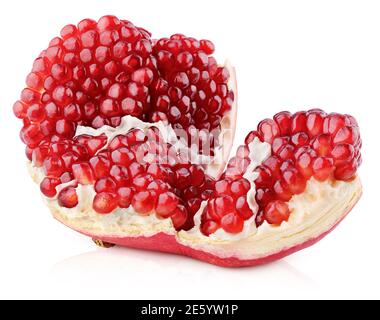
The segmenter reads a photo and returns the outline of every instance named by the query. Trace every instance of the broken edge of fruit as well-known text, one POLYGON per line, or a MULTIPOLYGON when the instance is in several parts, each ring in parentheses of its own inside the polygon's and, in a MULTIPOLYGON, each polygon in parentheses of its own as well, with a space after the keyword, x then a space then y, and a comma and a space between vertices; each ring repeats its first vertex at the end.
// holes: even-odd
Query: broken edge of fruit
POLYGON ((49 207, 56 219, 65 225, 83 234, 91 237, 100 243, 111 244, 103 247, 116 245, 133 248, 164 252, 183 255, 223 267, 240 267, 253 266, 268 263, 282 258, 314 244, 323 238, 334 229, 347 215, 359 200, 362 194, 362 189, 360 178, 356 177, 353 181, 345 183, 348 187, 344 197, 325 210, 318 221, 295 233, 289 233, 279 236, 274 229, 259 239, 254 237, 242 239, 238 242, 224 241, 203 241, 207 238, 199 234, 195 237, 186 231, 177 232, 172 228, 161 227, 155 230, 145 231, 140 230, 140 233, 136 234, 136 230, 132 228, 131 234, 117 235, 98 230, 96 231, 87 229, 70 221, 70 217, 62 210, 58 210, 54 207, 49 207))
POLYGON ((224 67, 229 71, 230 77, 228 83, 229 89, 233 90, 234 96, 234 101, 230 111, 224 116, 220 124, 221 133, 219 137, 219 145, 222 151, 218 153, 210 164, 207 168, 207 173, 215 178, 219 178, 224 170, 230 155, 233 145, 235 135, 236 131, 236 127, 238 103, 238 91, 236 73, 236 69, 229 60, 225 60, 224 67))

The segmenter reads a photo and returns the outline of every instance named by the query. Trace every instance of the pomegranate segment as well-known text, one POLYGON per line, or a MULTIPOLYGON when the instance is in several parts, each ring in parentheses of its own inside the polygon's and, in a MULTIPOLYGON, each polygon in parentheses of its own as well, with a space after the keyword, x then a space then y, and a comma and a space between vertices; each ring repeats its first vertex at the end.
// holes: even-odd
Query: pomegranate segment
POLYGON ((66 25, 34 62, 19 100, 13 106, 14 114, 24 122, 19 136, 26 145, 26 154, 32 165, 32 173, 56 218, 76 230, 110 243, 182 254, 224 266, 254 265, 274 260, 315 242, 335 227, 359 199, 361 192, 357 171, 361 163, 361 140, 357 122, 352 116, 325 112, 319 109, 292 113, 284 111, 260 122, 255 130, 250 132, 224 169, 226 155, 220 152, 230 150, 235 127, 236 89, 233 85, 234 75, 229 67, 219 65, 213 56, 215 46, 210 40, 199 40, 179 34, 153 41, 149 32, 115 16, 105 16, 96 21, 84 18, 78 25, 66 25), (223 129, 230 129, 226 137, 222 137, 223 129))
MULTIPOLYGON (((257 139, 271 145, 271 153, 269 157, 254 169, 257 176, 254 182, 256 190, 256 199, 259 209, 256 215, 256 226, 259 227, 264 221, 272 225, 280 225, 288 220, 291 212, 287 204, 293 196, 301 194, 305 191, 308 181, 312 178, 319 182, 339 180, 349 182, 355 178, 358 163, 361 158, 360 152, 361 142, 359 131, 356 120, 350 115, 328 114, 318 109, 313 109, 306 112, 299 112, 292 115, 288 112, 281 112, 272 119, 266 119, 260 122, 256 131, 249 132, 245 140, 245 144, 239 148, 236 157, 231 159, 221 180, 216 182, 214 194, 202 215, 201 231, 206 235, 214 233, 219 229, 235 234, 242 231, 241 224, 236 223, 234 228, 223 225, 223 217, 232 213, 236 220, 249 220, 254 213, 242 217, 241 213, 236 208, 238 199, 241 206, 250 188, 246 189, 242 188, 239 193, 233 192, 232 186, 243 179, 250 162, 250 154, 241 150, 249 150, 249 146, 257 139), (226 199, 220 197, 228 195, 228 201, 232 203, 228 208, 223 208, 219 214, 215 214, 215 200, 225 203, 226 199)), ((233 221, 230 216, 226 221, 233 221)), ((239 190, 236 186, 233 190, 239 190)))

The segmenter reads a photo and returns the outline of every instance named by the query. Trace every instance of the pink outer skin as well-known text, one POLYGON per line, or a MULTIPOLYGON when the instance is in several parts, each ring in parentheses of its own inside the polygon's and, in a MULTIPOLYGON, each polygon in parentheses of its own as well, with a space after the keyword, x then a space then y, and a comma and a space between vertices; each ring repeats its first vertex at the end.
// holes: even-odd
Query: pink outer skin
POLYGON ((149 237, 140 236, 138 237, 126 237, 100 236, 92 235, 87 232, 77 230, 71 226, 69 227, 83 234, 93 238, 117 245, 126 247, 163 252, 183 255, 209 263, 223 267, 243 267, 254 266, 268 263, 282 258, 312 245, 319 241, 336 228, 339 223, 343 220, 352 209, 356 203, 337 221, 337 223, 328 230, 317 237, 313 238, 289 248, 286 248, 279 252, 255 259, 243 260, 236 257, 231 257, 225 258, 217 256, 211 253, 191 248, 183 245, 177 242, 175 236, 166 234, 162 232, 149 237))

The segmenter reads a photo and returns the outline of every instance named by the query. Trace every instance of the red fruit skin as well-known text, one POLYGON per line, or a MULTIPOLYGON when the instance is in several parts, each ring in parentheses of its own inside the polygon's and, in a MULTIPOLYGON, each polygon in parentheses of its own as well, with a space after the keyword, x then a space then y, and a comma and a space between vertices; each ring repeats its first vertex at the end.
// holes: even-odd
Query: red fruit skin
POLYGON ((311 246, 323 238, 336 228, 339 224, 348 214, 359 200, 361 195, 361 193, 351 206, 336 222, 330 229, 319 235, 304 242, 269 255, 252 259, 243 260, 233 256, 229 257, 220 257, 214 254, 186 246, 178 242, 175 236, 161 232, 149 237, 142 236, 136 237, 128 237, 108 236, 91 234, 85 231, 78 229, 59 218, 57 214, 53 213, 57 220, 76 231, 82 234, 102 241, 125 247, 176 254, 185 256, 212 264, 222 267, 227 267, 231 268, 255 266, 269 263, 283 258, 296 252, 311 246))

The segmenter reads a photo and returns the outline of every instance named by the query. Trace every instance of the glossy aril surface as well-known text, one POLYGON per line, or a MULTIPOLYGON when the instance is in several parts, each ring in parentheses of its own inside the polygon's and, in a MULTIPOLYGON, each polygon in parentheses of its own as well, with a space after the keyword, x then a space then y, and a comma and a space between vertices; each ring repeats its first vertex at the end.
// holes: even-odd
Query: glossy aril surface
POLYGON ((176 227, 186 224, 185 228, 191 228, 193 223, 191 218, 199 208, 201 200, 205 200, 212 194, 213 179, 205 175, 203 167, 180 162, 167 154, 167 164, 156 163, 154 159, 148 163, 141 163, 141 152, 137 150, 144 143, 144 152, 163 153, 168 150, 167 146, 155 144, 150 135, 140 130, 132 130, 109 141, 106 136, 74 135, 78 126, 88 126, 96 129, 106 126, 118 127, 123 116, 130 115, 145 121, 164 121, 171 124, 179 135, 182 129, 189 134, 189 145, 201 146, 198 151, 208 155, 212 154, 219 131, 211 133, 213 129, 218 129, 223 116, 230 111, 234 101, 234 94, 227 86, 230 76, 226 68, 219 66, 213 57, 214 45, 210 40, 199 40, 181 35, 174 35, 169 39, 152 40, 149 32, 115 16, 105 16, 96 21, 87 18, 75 25, 69 24, 62 28, 60 36, 51 40, 48 47, 38 56, 26 78, 26 87, 13 107, 15 115, 24 121, 20 136, 26 146, 26 154, 36 167, 41 167, 46 177, 41 184, 41 192, 49 198, 58 196, 60 206, 74 208, 77 202, 74 186, 57 194, 57 188, 60 184, 73 183, 83 185, 93 185, 96 193, 93 206, 98 213, 107 214, 118 208, 125 208, 132 204, 143 214, 156 210, 159 217, 173 215, 176 227), (140 194, 148 188, 148 194, 140 194))
POLYGON ((150 33, 126 20, 121 20, 113 16, 105 16, 96 21, 87 18, 75 25, 68 25, 62 28, 60 36, 52 39, 49 45, 34 62, 33 66, 26 79, 26 87, 13 107, 15 115, 24 121, 20 136, 29 149, 34 149, 46 140, 57 139, 73 139, 77 125, 99 128, 106 125, 117 127, 124 115, 132 115, 144 121, 169 121, 180 136, 183 131, 190 132, 193 140, 189 139, 189 145, 193 144, 207 134, 207 146, 198 150, 203 153, 212 154, 219 133, 218 128, 223 117, 232 109, 235 94, 227 86, 230 76, 226 68, 220 67, 211 55, 214 51, 214 45, 208 40, 198 40, 180 35, 175 35, 168 39, 152 40, 150 33))
POLYGON ((288 220, 291 213, 287 204, 294 195, 302 194, 305 190, 308 180, 312 178, 319 182, 334 180, 350 182, 355 176, 358 168, 361 163, 361 141, 357 122, 352 116, 333 113, 327 114, 319 108, 293 114, 286 112, 280 112, 271 119, 266 119, 260 122, 256 130, 249 133, 245 140, 245 144, 239 148, 235 157, 231 159, 221 180, 215 183, 214 197, 210 200, 206 209, 203 213, 201 229, 204 234, 208 235, 220 229, 230 233, 240 233, 243 228, 242 222, 251 218, 253 213, 247 202, 247 193, 249 189, 249 185, 243 177, 250 162, 248 146, 256 138, 271 145, 271 155, 260 165, 254 170, 257 176, 254 182, 256 190, 255 199, 259 207, 255 220, 258 227, 266 220, 269 224, 278 225, 288 220))
MULTIPOLYGON (((199 40, 176 33, 170 37, 157 40, 153 48, 154 55, 157 59, 157 64, 160 76, 154 83, 155 88, 152 100, 153 116, 161 117, 168 120, 177 130, 183 130, 191 136, 191 132, 197 132, 197 129, 208 133, 209 144, 213 147, 214 139, 219 132, 212 132, 218 128, 222 119, 232 108, 235 97, 228 85, 230 77, 229 71, 224 67, 218 65, 215 59, 211 55, 214 51, 214 45, 208 40, 199 40)), ((199 133, 193 139, 193 143, 199 139, 199 133)), ((202 150, 205 154, 213 150, 202 150)))

